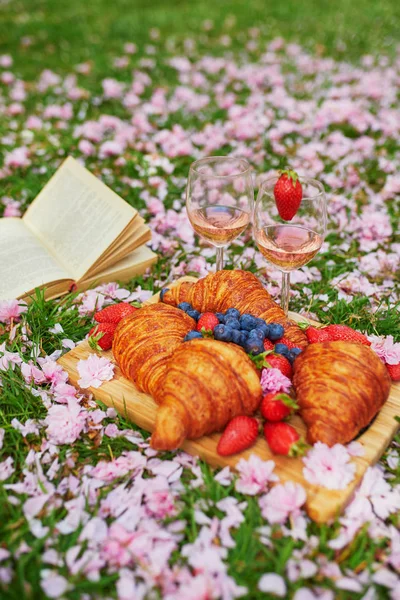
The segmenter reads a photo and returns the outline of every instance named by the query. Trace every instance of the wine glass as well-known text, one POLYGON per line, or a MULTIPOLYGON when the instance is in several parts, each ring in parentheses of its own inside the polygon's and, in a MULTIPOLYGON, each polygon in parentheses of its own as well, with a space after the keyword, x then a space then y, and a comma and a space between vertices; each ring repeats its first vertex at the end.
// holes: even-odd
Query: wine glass
POLYGON ((194 230, 216 248, 216 270, 223 270, 223 249, 246 229, 249 223, 254 200, 254 195, 252 177, 252 168, 245 158, 221 157, 217 156, 204 158, 196 161, 191 165, 188 178, 186 206, 189 219, 194 230))
POLYGON ((281 306, 287 316, 289 302, 290 272, 306 264, 317 254, 321 247, 326 233, 327 219, 326 197, 323 185, 317 180, 299 177, 303 191, 303 195, 299 209, 293 218, 289 221, 282 219, 279 214, 274 195, 274 187, 279 177, 275 176, 264 181, 260 186, 254 211, 254 217, 253 234, 258 248, 267 261, 282 271, 281 306))

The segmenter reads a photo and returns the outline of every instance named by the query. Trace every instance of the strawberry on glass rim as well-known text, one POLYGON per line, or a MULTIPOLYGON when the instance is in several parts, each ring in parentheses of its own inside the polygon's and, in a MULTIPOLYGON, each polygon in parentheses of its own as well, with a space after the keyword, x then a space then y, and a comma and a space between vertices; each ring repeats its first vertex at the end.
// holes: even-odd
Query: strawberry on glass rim
POLYGON ((303 195, 303 189, 296 172, 290 169, 279 171, 280 176, 274 187, 274 195, 278 212, 282 219, 289 221, 295 216, 300 206, 303 195))

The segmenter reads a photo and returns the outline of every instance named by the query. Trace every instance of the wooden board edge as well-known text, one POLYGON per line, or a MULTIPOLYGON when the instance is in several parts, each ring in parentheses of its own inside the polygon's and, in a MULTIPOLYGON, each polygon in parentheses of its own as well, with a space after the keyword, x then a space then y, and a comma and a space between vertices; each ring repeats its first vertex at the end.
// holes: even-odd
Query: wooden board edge
MULTIPOLYGON (((305 506, 307 512, 311 519, 318 523, 325 523, 334 519, 347 505, 353 497, 354 492, 360 483, 367 469, 378 461, 393 438, 399 426, 394 417, 400 410, 386 402, 376 418, 374 424, 381 425, 384 420, 388 418, 392 419, 393 425, 388 429, 385 422, 383 437, 380 443, 380 448, 371 452, 364 457, 352 457, 357 469, 355 479, 343 490, 330 490, 317 486, 309 485, 307 491, 307 500, 305 506), (325 510, 321 512, 321 503, 326 500, 325 510)), ((222 468, 227 465, 234 469, 241 458, 247 459, 253 453, 251 448, 239 457, 223 457, 223 464, 219 463, 218 456, 203 444, 201 438, 197 440, 186 440, 180 449, 203 460, 215 468, 222 468)), ((299 322, 307 322, 311 324, 320 325, 318 322, 298 314, 289 312, 290 319, 299 322)), ((364 447, 368 448, 370 437, 376 435, 369 428, 358 440, 364 447)), ((58 363, 69 372, 68 365, 68 357, 73 357, 75 349, 74 349, 60 357, 58 363)), ((187 276, 179 279, 169 284, 169 287, 173 287, 183 281, 197 282, 198 278, 187 276)), ((143 304, 152 304, 160 301, 158 292, 143 304)), ((400 384, 392 384, 391 393, 394 389, 400 400, 400 384)), ((76 347, 83 351, 87 345, 88 352, 92 352, 86 341, 76 347)), ((139 427, 151 432, 151 427, 137 423, 139 427)), ((91 388, 82 391, 91 393, 95 396, 97 390, 91 388)), ((78 387, 78 377, 72 376, 71 381, 78 387)), ((212 434, 209 438, 215 437, 219 438, 219 434, 212 434)), ((111 352, 102 355, 111 357, 111 352)), ((281 481, 290 481, 286 478, 281 481)), ((127 414, 121 416, 127 417, 127 414)))

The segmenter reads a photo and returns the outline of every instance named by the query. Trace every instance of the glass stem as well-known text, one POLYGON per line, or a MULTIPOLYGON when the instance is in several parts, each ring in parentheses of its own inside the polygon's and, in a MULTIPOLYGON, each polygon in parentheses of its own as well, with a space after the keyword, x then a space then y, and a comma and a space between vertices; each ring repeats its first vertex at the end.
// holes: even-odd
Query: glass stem
POLYGON ((286 316, 288 313, 289 303, 290 281, 290 273, 288 272, 282 272, 282 276, 281 299, 281 307, 284 311, 286 316))
POLYGON ((223 270, 224 263, 223 258, 223 247, 217 247, 216 250, 216 271, 223 270))

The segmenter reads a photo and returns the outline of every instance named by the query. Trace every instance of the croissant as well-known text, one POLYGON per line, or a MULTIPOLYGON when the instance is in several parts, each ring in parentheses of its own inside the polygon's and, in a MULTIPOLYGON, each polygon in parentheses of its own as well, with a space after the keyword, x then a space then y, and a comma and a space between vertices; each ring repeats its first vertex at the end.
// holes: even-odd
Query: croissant
POLYGON ((308 428, 307 438, 310 443, 321 441, 331 446, 337 443, 345 444, 353 439, 373 419, 388 397, 391 384, 390 378, 384 365, 377 355, 365 345, 340 341, 310 344, 294 363, 294 375, 293 382, 300 410, 300 414, 308 428))
POLYGON ((115 358, 124 376, 134 382, 139 390, 148 393, 155 398, 155 391, 160 389, 165 372, 167 360, 175 348, 182 343, 185 335, 196 326, 194 320, 181 310, 164 304, 159 303, 144 307, 125 318, 118 325, 114 336, 112 349, 115 358))
POLYGON ((151 440, 151 447, 160 450, 171 450, 179 447, 186 438, 195 438, 221 430, 230 419, 238 415, 251 415, 257 408, 262 396, 262 392, 258 375, 251 361, 242 349, 235 345, 209 339, 199 340, 194 339, 179 346, 170 356, 163 385, 155 390, 155 399, 160 405, 157 412, 155 428, 151 440))
POLYGON ((305 348, 308 343, 306 336, 298 326, 287 318, 283 310, 275 303, 270 295, 264 288, 256 276, 249 272, 241 270, 227 271, 223 270, 206 276, 195 283, 187 282, 180 282, 173 288, 164 290, 162 294, 162 301, 167 304, 175 306, 184 301, 189 303, 198 311, 224 312, 230 308, 237 308, 242 314, 247 313, 263 319, 267 322, 281 323, 285 330, 285 336, 299 348, 305 348))

